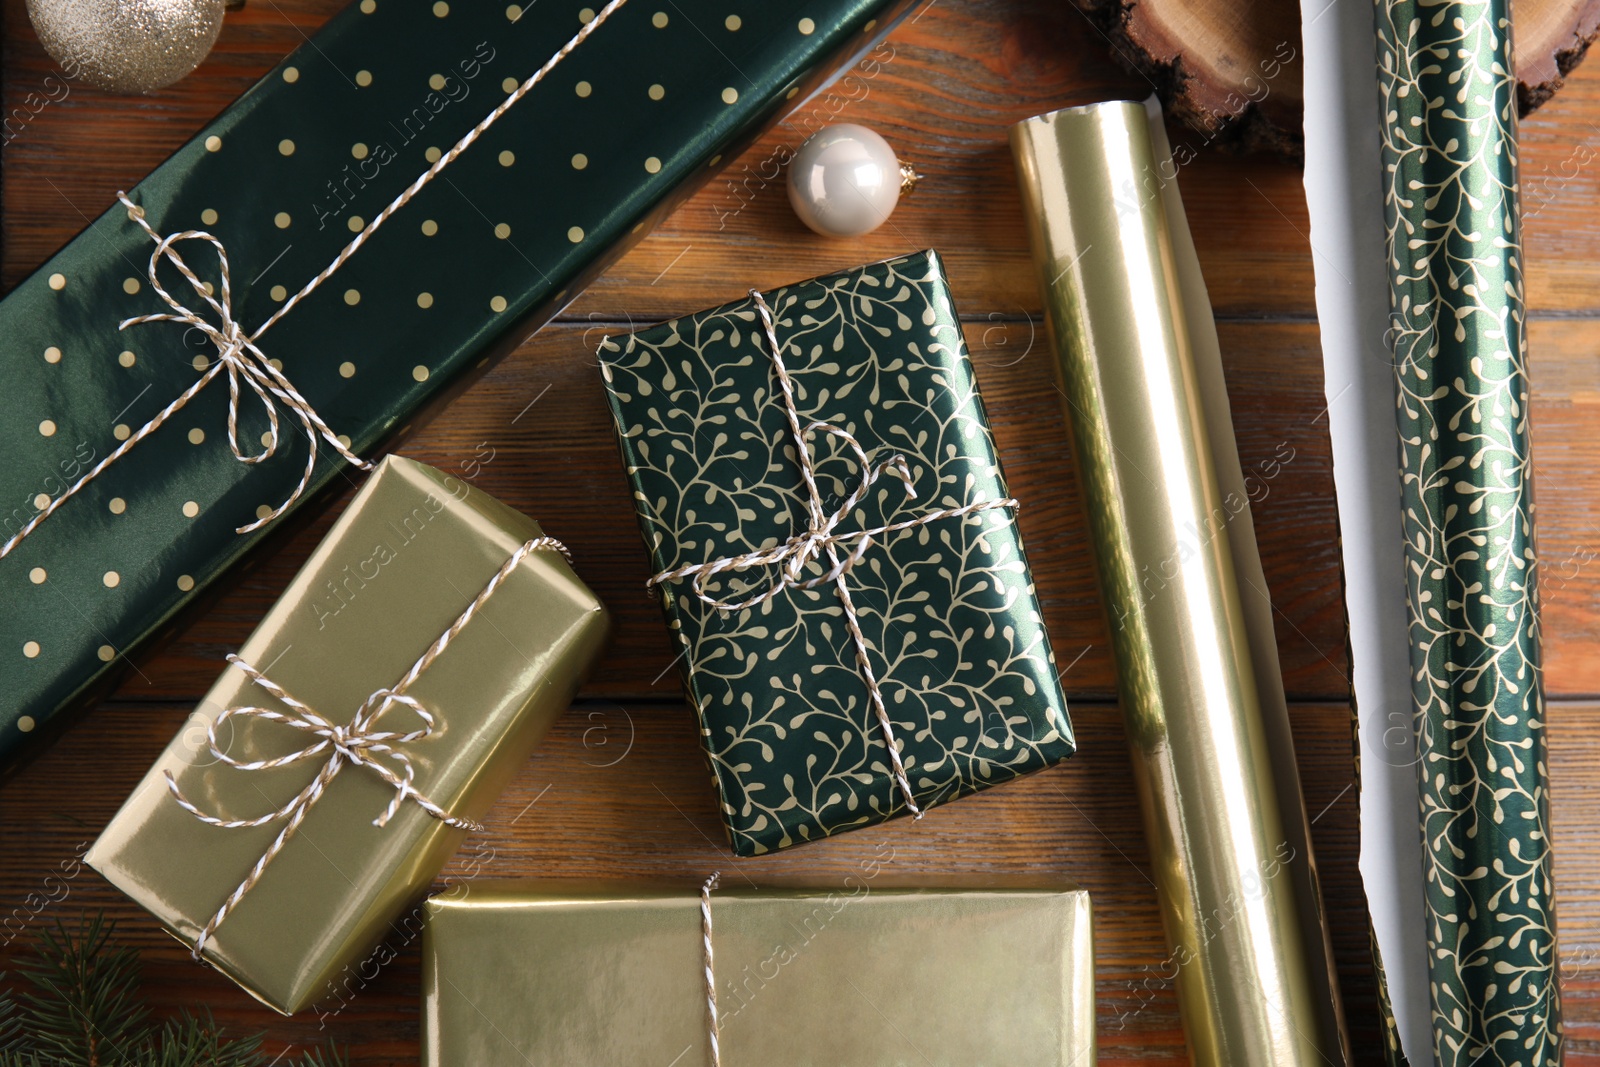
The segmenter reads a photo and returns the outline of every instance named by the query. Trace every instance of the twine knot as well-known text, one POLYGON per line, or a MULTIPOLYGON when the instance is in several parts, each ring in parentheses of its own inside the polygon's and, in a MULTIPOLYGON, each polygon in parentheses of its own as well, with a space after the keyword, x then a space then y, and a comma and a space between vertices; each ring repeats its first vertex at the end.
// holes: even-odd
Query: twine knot
MULTIPOLYGON (((279 402, 294 414, 309 444, 306 466, 293 492, 278 507, 237 529, 241 534, 259 528, 287 511, 306 490, 314 473, 319 438, 327 443, 346 460, 364 470, 372 467, 345 446, 283 373, 254 343, 264 327, 253 335, 246 332, 233 313, 231 271, 226 248, 218 238, 206 231, 184 230, 160 237, 144 218, 145 213, 124 193, 117 194, 132 219, 156 242, 146 267, 150 286, 171 311, 131 317, 120 322, 119 329, 152 322, 180 322, 201 333, 215 349, 216 357, 197 383, 158 418, 161 422, 219 374, 227 373, 229 386, 228 441, 234 457, 244 464, 257 464, 275 455, 280 445, 279 402), (268 417, 269 428, 259 452, 248 451, 241 442, 238 421, 241 382, 255 394, 268 417), (218 286, 203 281, 175 247, 182 241, 198 241, 210 246, 217 259, 218 286), (171 263, 192 288, 203 310, 196 310, 184 304, 163 285, 158 270, 163 259, 171 263)), ((154 420, 141 434, 160 424, 154 420)))
POLYGON ((367 698, 348 723, 335 723, 291 694, 241 657, 230 653, 226 660, 290 710, 286 712, 258 706, 228 707, 207 725, 208 751, 219 763, 244 771, 265 771, 327 755, 314 781, 281 806, 255 818, 225 819, 203 811, 184 795, 171 771, 166 772, 167 788, 177 803, 204 823, 228 829, 250 828, 287 819, 287 825, 245 879, 199 934, 192 954, 198 959, 220 923, 258 879, 332 781, 347 764, 366 768, 396 789, 387 808, 373 820, 373 826, 384 827, 408 798, 445 824, 468 830, 482 829, 475 821, 453 817, 414 788, 415 767, 402 747, 427 738, 433 734, 436 720, 418 700, 388 688, 377 690, 367 698), (309 734, 311 741, 286 755, 258 760, 239 760, 218 742, 218 730, 234 718, 255 718, 309 734), (407 706, 420 720, 420 727, 409 731, 382 730, 375 725, 384 712, 397 703, 407 706))
MULTIPOLYGON (((879 535, 908 525, 898 524, 840 533, 837 527, 852 514, 879 477, 889 473, 902 481, 908 498, 917 497, 905 457, 897 454, 873 467, 854 436, 833 424, 817 421, 804 426, 803 435, 810 436, 820 432, 840 437, 855 453, 863 478, 836 510, 824 512, 819 492, 808 498, 808 527, 773 548, 725 557, 706 564, 689 565, 655 576, 651 584, 689 577, 696 597, 720 611, 731 612, 757 606, 788 588, 813 588, 835 582, 846 574, 864 557, 879 535), (723 600, 708 592, 705 586, 725 571, 736 572, 758 567, 773 567, 777 576, 761 592, 742 600, 723 600), (806 571, 814 563, 823 568, 819 575, 807 578, 806 571)), ((812 459, 802 436, 799 448, 803 469, 814 488, 812 459)))
POLYGON ((340 771, 347 765, 365 768, 395 788, 389 804, 371 823, 384 828, 407 800, 447 825, 466 830, 481 830, 483 826, 472 820, 453 816, 414 787, 415 767, 404 747, 429 738, 435 731, 435 716, 416 698, 405 692, 461 631, 520 562, 535 550, 552 547, 570 560, 566 547, 554 538, 542 537, 527 541, 512 554, 450 627, 423 652, 396 684, 373 690, 346 723, 337 723, 294 696, 238 655, 230 654, 226 660, 289 710, 252 706, 226 707, 206 728, 208 749, 217 762, 244 772, 267 771, 310 759, 325 758, 314 779, 284 805, 257 817, 229 820, 203 811, 184 795, 171 771, 164 772, 169 791, 175 802, 205 824, 227 829, 253 828, 283 821, 284 827, 198 935, 192 954, 198 961, 218 926, 256 884, 340 771), (231 755, 218 739, 219 728, 234 718, 262 720, 310 735, 306 745, 279 757, 243 761, 231 755), (421 725, 406 732, 379 728, 379 720, 397 704, 409 709, 421 725))

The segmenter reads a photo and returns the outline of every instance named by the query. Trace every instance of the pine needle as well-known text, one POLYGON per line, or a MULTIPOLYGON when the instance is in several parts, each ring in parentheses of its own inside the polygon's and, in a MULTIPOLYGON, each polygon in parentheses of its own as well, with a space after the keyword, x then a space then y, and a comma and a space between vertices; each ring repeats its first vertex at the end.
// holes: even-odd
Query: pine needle
POLYGON ((58 919, 55 930, 43 930, 38 950, 19 964, 19 972, 34 988, 20 997, 26 1020, 28 1049, 48 1062, 95 1067, 131 1062, 146 1031, 147 1011, 137 993, 139 966, 137 954, 129 947, 108 945, 114 925, 97 914, 93 919, 81 918, 75 933, 58 919))
POLYGON ((291 1060, 269 1060, 261 1049, 263 1034, 232 1038, 217 1026, 209 1011, 183 1012, 176 1018, 154 1023, 139 991, 140 969, 136 951, 111 943, 115 925, 97 913, 92 919, 81 917, 75 930, 58 921, 55 930, 42 932, 37 949, 20 960, 16 969, 23 986, 17 991, 0 972, 0 1067, 346 1067, 348 1061, 338 1049, 313 1049, 291 1060))

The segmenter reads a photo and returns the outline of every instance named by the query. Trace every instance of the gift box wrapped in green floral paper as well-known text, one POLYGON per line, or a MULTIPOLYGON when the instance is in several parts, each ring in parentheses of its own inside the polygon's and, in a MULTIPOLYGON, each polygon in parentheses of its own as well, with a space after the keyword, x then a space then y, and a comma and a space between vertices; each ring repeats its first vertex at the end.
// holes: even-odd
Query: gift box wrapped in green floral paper
POLYGON ((796 106, 915 6, 915 0, 763 0, 758 4, 679 0, 671 4, 437 3, 358 0, 201 131, 0 302, 0 369, 8 385, 0 414, 0 603, 0 769, 54 733, 225 574, 289 514, 335 483, 343 465, 373 458, 558 311, 616 256, 788 107, 796 106))
POLYGON ((625 464, 667 619, 683 649, 682 668, 735 853, 752 855, 908 814, 1052 765, 1073 754, 1074 742, 1052 652, 977 385, 939 258, 930 251, 790 286, 604 343, 600 358, 625 464))

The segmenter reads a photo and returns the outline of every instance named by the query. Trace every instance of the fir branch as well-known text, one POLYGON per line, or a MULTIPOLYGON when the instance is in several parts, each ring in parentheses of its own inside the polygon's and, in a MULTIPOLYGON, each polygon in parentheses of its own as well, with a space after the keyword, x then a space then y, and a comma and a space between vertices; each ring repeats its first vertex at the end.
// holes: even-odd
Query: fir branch
POLYGON ((76 930, 68 929, 58 918, 55 932, 43 931, 37 950, 19 961, 17 973, 26 984, 18 997, 0 974, 0 1067, 347 1067, 347 1059, 338 1049, 313 1049, 291 1060, 270 1060, 261 1050, 263 1034, 230 1039, 206 1010, 154 1024, 138 989, 140 976, 137 952, 111 943, 114 926, 98 914, 91 919, 81 917, 76 930))
POLYGON ((107 1067, 120 1063, 131 1063, 146 1037, 148 1011, 138 995, 139 963, 134 949, 108 944, 114 927, 98 914, 91 919, 81 917, 76 932, 70 931, 58 917, 55 930, 43 930, 38 950, 19 964, 19 972, 34 988, 20 997, 27 1024, 28 1049, 50 1062, 87 1067, 107 1067))
POLYGON ((166 1022, 148 1050, 140 1060, 140 1067, 257 1067, 265 1061, 260 1051, 261 1035, 230 1041, 216 1026, 208 1011, 198 1017, 185 1011, 179 1019, 166 1022))
POLYGON ((23 1033, 21 1020, 18 1016, 14 997, 5 982, 5 973, 0 971, 0 1067, 4 1067, 5 1061, 2 1055, 20 1049, 23 1033))
POLYGON ((348 1067, 349 1061, 343 1052, 331 1046, 327 1050, 316 1048, 308 1050, 292 1067, 348 1067))

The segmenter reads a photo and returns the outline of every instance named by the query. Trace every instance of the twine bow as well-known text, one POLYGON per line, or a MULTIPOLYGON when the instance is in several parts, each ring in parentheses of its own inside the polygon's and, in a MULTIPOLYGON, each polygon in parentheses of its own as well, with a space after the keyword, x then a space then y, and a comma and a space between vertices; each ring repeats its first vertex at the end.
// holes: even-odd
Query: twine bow
MULTIPOLYGON (((306 465, 292 494, 272 512, 238 528, 240 534, 254 530, 278 517, 302 495, 313 476, 319 436, 349 462, 366 471, 372 468, 345 446, 275 364, 254 343, 264 329, 248 336, 234 316, 231 297, 231 273, 227 252, 221 241, 206 231, 186 230, 160 237, 146 221, 144 211, 122 193, 117 194, 135 222, 156 242, 146 271, 152 288, 172 311, 131 317, 122 322, 118 329, 154 322, 181 322, 201 332, 216 348, 217 358, 189 391, 139 432, 149 433, 220 373, 227 373, 229 386, 228 439, 233 456, 246 465, 262 462, 275 454, 279 444, 279 417, 274 397, 295 414, 309 443, 306 465), (260 453, 246 453, 239 440, 238 414, 241 379, 259 399, 269 419, 269 431, 260 453), (197 276, 173 246, 186 239, 207 242, 217 255, 219 286, 215 289, 197 276), (185 306, 164 287, 157 272, 162 259, 169 260, 215 317, 215 324, 202 313, 185 306)), ((132 436, 123 448, 133 445, 132 436)))
POLYGON ((198 960, 219 925, 261 878, 270 863, 294 835, 314 805, 345 766, 365 767, 396 790, 386 809, 373 820, 373 826, 384 827, 408 799, 434 818, 457 829, 480 830, 481 824, 451 815, 414 787, 415 768, 404 747, 432 736, 436 724, 433 714, 406 691, 437 658, 522 560, 539 548, 553 548, 571 560, 565 546, 552 537, 530 540, 517 549, 448 629, 432 643, 395 684, 373 691, 346 724, 339 724, 292 695, 241 657, 230 654, 226 660, 290 710, 286 712, 258 706, 225 708, 206 728, 209 753, 220 763, 247 772, 271 770, 327 754, 325 762, 311 782, 281 807, 254 818, 226 819, 205 812, 183 794, 170 770, 165 773, 169 791, 178 805, 206 824, 226 829, 254 828, 286 820, 284 826, 241 882, 215 912, 197 938, 192 954, 198 960), (246 761, 233 758, 218 741, 217 730, 232 718, 256 718, 308 734, 314 739, 298 750, 273 758, 246 761), (378 720, 395 705, 405 705, 421 723, 420 728, 402 732, 378 728, 378 720))
POLYGON ((695 597, 720 612, 734 612, 757 606, 791 588, 813 588, 831 582, 835 587, 870 704, 888 752, 893 776, 909 811, 919 820, 923 814, 908 778, 876 675, 869 660, 870 647, 860 628, 859 619, 846 578, 878 537, 911 528, 992 509, 1019 507, 1015 499, 984 500, 924 512, 912 518, 863 530, 841 532, 838 528, 866 496, 879 477, 888 474, 902 480, 908 497, 917 497, 906 458, 898 453, 873 466, 861 445, 847 430, 822 420, 801 425, 791 379, 784 362, 772 310, 761 293, 752 289, 750 294, 763 327, 806 494, 807 527, 778 546, 662 571, 649 580, 650 587, 688 578, 695 597), (814 460, 807 437, 819 433, 838 437, 850 449, 863 473, 860 482, 837 509, 828 513, 816 480, 814 460), (723 573, 759 568, 776 568, 765 589, 743 600, 720 599, 706 590, 706 583, 723 573), (807 579, 804 572, 814 563, 823 568, 821 573, 807 579))
POLYGON ((296 416, 309 443, 305 467, 291 495, 269 512, 235 529, 242 534, 257 529, 284 513, 303 495, 313 476, 320 436, 347 461, 366 471, 372 466, 349 451, 294 386, 254 343, 265 328, 247 335, 233 315, 230 267, 225 247, 212 233, 187 229, 162 237, 146 222, 144 210, 120 191, 118 197, 132 219, 156 242, 146 270, 151 287, 172 311, 131 317, 121 322, 118 329, 154 322, 181 322, 201 332, 216 349, 216 357, 196 381, 58 496, 54 498, 0 548, 0 560, 66 502, 165 423, 224 372, 229 384, 228 439, 233 456, 244 464, 257 464, 275 455, 280 444, 279 401, 296 416), (258 397, 269 419, 269 429, 261 452, 248 452, 240 443, 238 419, 241 382, 258 397), (208 243, 217 254, 219 285, 213 288, 193 271, 174 245, 187 239, 208 243), (162 283, 157 269, 164 259, 172 263, 211 313, 215 321, 181 303, 162 283))
POLYGON ((256 464, 274 456, 279 444, 278 413, 274 397, 296 415, 309 443, 306 466, 294 491, 278 507, 235 530, 243 535, 281 516, 304 494, 314 473, 319 436, 348 461, 366 471, 372 466, 352 453, 331 431, 307 401, 255 345, 262 335, 340 269, 384 223, 418 194, 629 0, 609 0, 580 30, 367 223, 323 270, 314 276, 250 334, 244 331, 232 314, 229 266, 225 248, 213 234, 188 229, 162 237, 146 222, 144 210, 121 191, 117 196, 133 220, 156 242, 147 273, 152 287, 172 311, 126 318, 118 328, 159 321, 180 322, 199 330, 217 349, 217 358, 197 381, 36 514, 19 531, 0 546, 2 560, 57 509, 173 416, 225 370, 229 379, 228 439, 233 454, 241 463, 256 464), (266 410, 270 426, 263 451, 251 454, 240 446, 237 423, 240 380, 257 395, 266 410), (215 292, 191 270, 173 246, 184 239, 208 241, 218 255, 220 288, 215 292), (162 258, 170 260, 210 309, 215 321, 181 303, 162 286, 156 273, 162 258))

